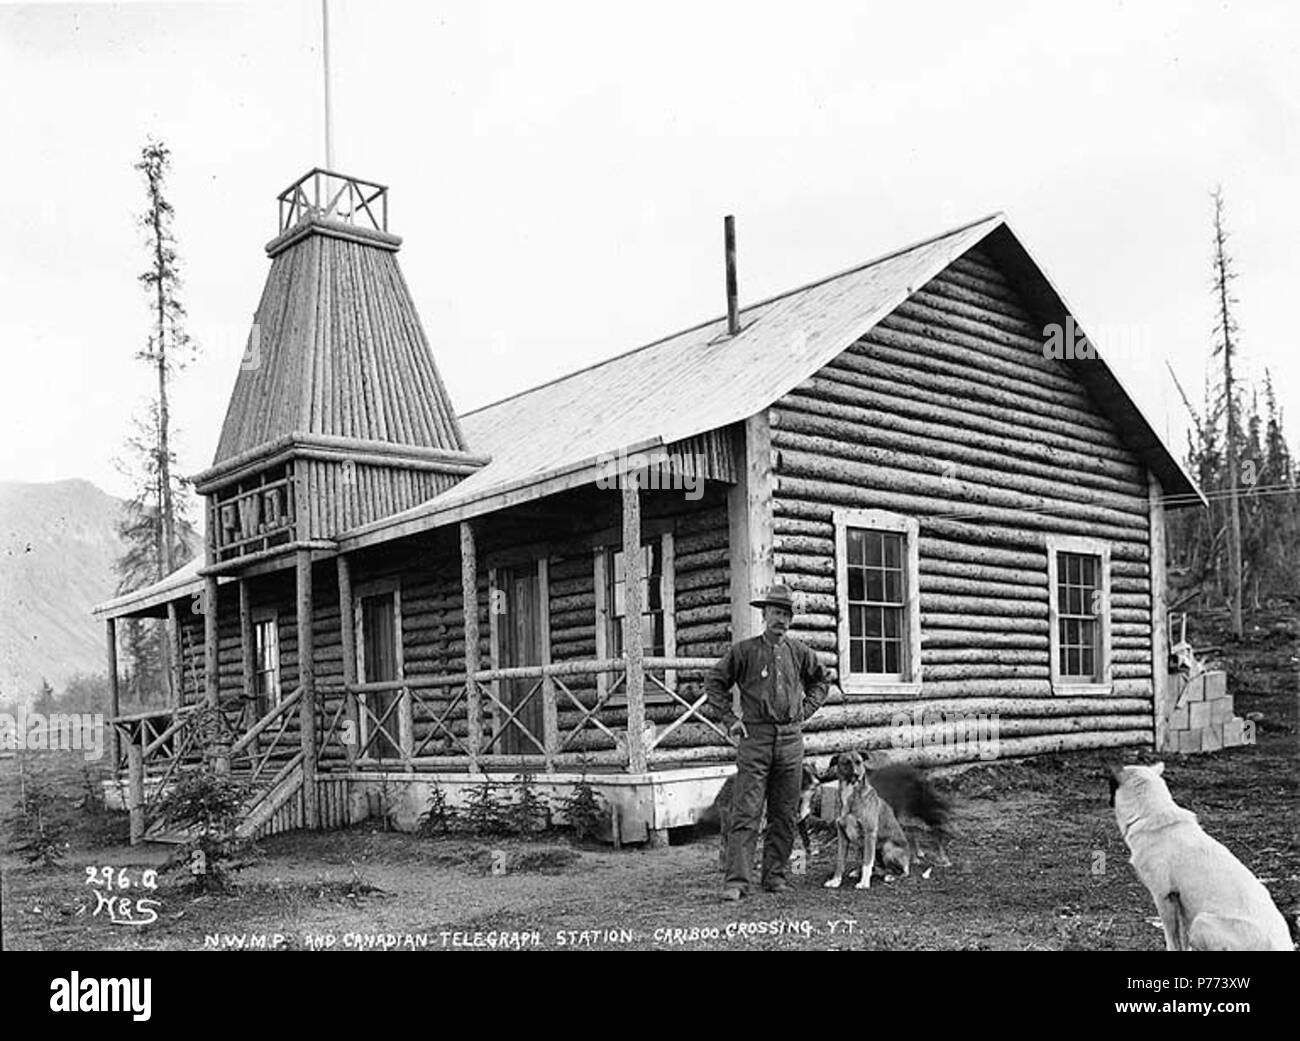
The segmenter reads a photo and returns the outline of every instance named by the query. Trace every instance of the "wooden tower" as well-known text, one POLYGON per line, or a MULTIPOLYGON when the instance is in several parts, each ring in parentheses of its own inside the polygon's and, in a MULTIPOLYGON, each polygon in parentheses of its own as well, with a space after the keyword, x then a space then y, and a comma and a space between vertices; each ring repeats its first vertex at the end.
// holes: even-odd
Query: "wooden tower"
POLYGON ((225 572, 297 549, 325 548, 335 535, 427 501, 488 461, 469 452, 396 257, 402 239, 388 232, 387 187, 315 168, 280 194, 279 234, 265 248, 272 262, 211 467, 195 477, 196 489, 207 498, 207 571, 225 572))

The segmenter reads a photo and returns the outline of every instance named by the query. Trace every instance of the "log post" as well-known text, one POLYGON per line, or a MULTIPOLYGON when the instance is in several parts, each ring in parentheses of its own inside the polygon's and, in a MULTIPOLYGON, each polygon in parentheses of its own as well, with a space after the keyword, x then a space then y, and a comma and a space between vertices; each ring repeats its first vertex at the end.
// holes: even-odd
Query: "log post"
POLYGON ((629 772, 644 773, 647 769, 644 728, 645 724, 642 607, 641 508, 637 473, 628 472, 623 475, 622 487, 623 547, 625 567, 623 638, 627 672, 626 684, 627 706, 627 739, 629 772))
POLYGON ((131 845, 138 845, 143 839, 145 828, 144 771, 142 743, 146 733, 144 725, 139 723, 137 732, 132 734, 127 747, 128 779, 129 840, 131 845))
MULTIPOLYGON (((106 620, 106 642, 110 705, 110 720, 120 716, 120 683, 118 670, 116 624, 116 619, 111 617, 106 620)), ((120 777, 121 763, 120 736, 117 727, 110 724, 110 752, 112 759, 114 778, 120 777)))
MULTIPOLYGON (((248 579, 241 577, 238 582, 240 637, 241 650, 242 684, 244 710, 240 718, 249 726, 259 718, 256 687, 256 647, 252 614, 250 583, 248 579)), ((259 739, 254 738, 251 751, 256 754, 259 739)))
POLYGON ((316 779, 317 754, 316 739, 316 702, 314 676, 312 564, 310 549, 298 549, 296 556, 296 614, 298 643, 299 683, 302 693, 300 704, 300 723, 303 777, 303 803, 306 828, 314 830, 319 828, 319 818, 316 779))
POLYGON ((167 605, 167 638, 170 650, 168 665, 170 692, 170 703, 172 707, 179 707, 183 702, 183 666, 180 637, 180 624, 175 601, 169 601, 167 605))
POLYGON ((343 749, 350 769, 355 762, 360 731, 358 703, 354 687, 357 681, 357 663, 350 559, 341 553, 336 559, 338 580, 339 599, 345 709, 348 732, 345 736, 343 749))
MULTIPOLYGON (((220 712, 219 653, 219 624, 218 583, 215 575, 207 575, 205 579, 203 601, 204 625, 205 681, 205 704, 216 713, 220 712)), ((229 772, 229 759, 224 727, 218 727, 215 731, 215 743, 211 751, 216 772, 222 775, 229 772)))
MULTIPOLYGON (((547 773, 554 773, 554 758, 559 750, 559 738, 557 692, 556 680, 548 673, 544 673, 542 680, 542 734, 547 773)), ((550 594, 549 558, 544 555, 538 560, 538 571, 541 629, 541 661, 544 666, 552 665, 550 594)))
POLYGON ((460 525, 464 654, 467 690, 468 740, 470 756, 470 773, 480 773, 479 761, 482 745, 482 721, 480 692, 476 675, 480 667, 479 624, 477 588, 477 567, 475 539, 472 523, 464 520, 460 525))
POLYGON ((728 501, 729 532, 732 564, 730 572, 732 640, 736 641, 755 635, 760 632, 755 611, 749 604, 756 594, 775 581, 774 554, 772 448, 768 413, 765 411, 747 419, 743 426, 743 442, 738 447, 738 482, 729 488, 728 501))
POLYGON ((1162 486, 1154 474, 1148 473, 1148 490, 1150 533, 1151 631, 1154 720, 1154 742, 1156 751, 1166 751, 1168 718, 1171 708, 1168 664, 1169 656, 1168 631, 1166 554, 1167 541, 1165 511, 1162 486))

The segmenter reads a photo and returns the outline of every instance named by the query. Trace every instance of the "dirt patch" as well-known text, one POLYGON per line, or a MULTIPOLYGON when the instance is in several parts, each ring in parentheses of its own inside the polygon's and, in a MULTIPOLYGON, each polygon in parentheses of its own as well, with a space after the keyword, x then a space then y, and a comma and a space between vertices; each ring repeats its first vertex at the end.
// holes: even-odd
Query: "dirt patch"
MULTIPOLYGON (((25 867, 7 851, 0 859, 5 947, 13 949, 199 949, 212 946, 479 948, 516 947, 615 949, 908 949, 1161 950, 1164 942, 1148 895, 1133 873, 1109 806, 1104 771, 1107 760, 1151 761, 1150 753, 1127 751, 1115 754, 1079 753, 983 764, 937 781, 957 806, 950 868, 920 863, 909 878, 875 882, 868 891, 822 888, 832 869, 835 842, 827 829, 818 829, 806 872, 782 895, 756 894, 736 905, 721 904, 716 835, 657 850, 578 846, 558 834, 535 839, 426 838, 362 827, 337 832, 290 834, 265 841, 261 860, 241 871, 232 893, 195 895, 182 871, 158 876, 156 919, 147 925, 113 925, 97 907, 86 869, 109 865, 137 879, 166 860, 168 848, 125 846, 121 815, 109 815, 75 831, 65 866, 53 869, 25 867)), ((1225 647, 1238 714, 1258 713, 1258 744, 1200 756, 1165 756, 1167 781, 1177 798, 1262 879, 1291 923, 1300 912, 1300 840, 1296 825, 1296 623, 1290 616, 1271 620, 1238 644, 1225 647)), ((30 754, 28 765, 61 786, 63 809, 73 821, 87 817, 79 768, 49 754, 30 754)), ((14 760, 0 761, 0 798, 7 813, 15 794, 14 760)))

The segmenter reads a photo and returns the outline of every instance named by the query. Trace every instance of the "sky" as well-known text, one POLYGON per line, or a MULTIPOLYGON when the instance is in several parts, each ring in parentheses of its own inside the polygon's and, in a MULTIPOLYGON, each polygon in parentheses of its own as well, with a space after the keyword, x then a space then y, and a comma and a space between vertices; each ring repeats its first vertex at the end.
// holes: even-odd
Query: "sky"
MULTIPOLYGON (((1186 414, 1166 370, 1167 361, 1199 407, 1212 346, 1211 189, 1222 183, 1236 271, 1242 369, 1249 378, 1271 371, 1294 444, 1300 415, 1300 358, 1288 312, 1300 281, 1300 76, 1300 5, 1292 3, 743 3, 396 3, 329 0, 335 169, 389 185, 390 229, 405 239, 399 256, 442 375, 461 412, 723 313, 722 216, 736 214, 741 303, 764 298, 994 211, 1003 211, 1155 425, 1183 455, 1186 414)), ((150 135, 172 149, 170 184, 190 332, 202 353, 173 383, 181 472, 208 467, 269 263, 262 248, 277 232, 276 195, 325 156, 320 0, 274 0, 253 4, 0 5, 0 456, 0 482, 86 478, 118 496, 130 490, 117 465, 136 416, 144 416, 153 376, 133 355, 148 339, 142 179, 132 166, 150 135)))

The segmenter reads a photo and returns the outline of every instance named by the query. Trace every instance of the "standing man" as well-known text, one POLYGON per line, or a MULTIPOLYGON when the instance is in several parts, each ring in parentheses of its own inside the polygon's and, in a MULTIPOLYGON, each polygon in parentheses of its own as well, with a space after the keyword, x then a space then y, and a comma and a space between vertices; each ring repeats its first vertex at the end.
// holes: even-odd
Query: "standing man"
POLYGON ((726 839, 723 900, 736 901, 746 895, 752 883, 752 863, 759 824, 766 800, 767 818, 762 865, 762 886, 771 893, 787 890, 786 869, 793 844, 803 764, 802 722, 819 709, 828 692, 828 675, 807 645, 786 635, 793 618, 793 597, 787 586, 773 585, 751 605, 762 609, 764 633, 735 644, 713 667, 706 680, 709 706, 739 740, 732 810, 732 828, 726 839), (731 688, 738 685, 741 696, 741 716, 735 719, 732 712, 731 688))

